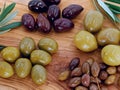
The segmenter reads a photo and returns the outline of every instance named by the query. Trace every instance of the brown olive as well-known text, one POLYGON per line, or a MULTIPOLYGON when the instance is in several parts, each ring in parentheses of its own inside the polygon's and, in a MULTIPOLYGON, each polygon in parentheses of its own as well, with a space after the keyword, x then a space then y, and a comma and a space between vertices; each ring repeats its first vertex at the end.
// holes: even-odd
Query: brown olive
POLYGON ((2 58, 7 61, 10 62, 15 62, 15 60, 16 60, 20 57, 20 53, 19 49, 18 49, 14 47, 8 47, 4 48, 1 52, 2 58))
POLYGON ((104 46, 108 44, 119 44, 120 40, 120 34, 119 30, 112 28, 107 28, 102 30, 98 33, 97 38, 97 40, 99 45, 104 46))
POLYGON ((63 71, 63 72, 59 74, 58 79, 61 81, 67 80, 69 76, 70 72, 69 70, 67 70, 63 71))
POLYGON ((105 80, 105 84, 108 85, 114 84, 116 79, 116 75, 111 75, 105 80))
POLYGON ((117 70, 116 67, 112 66, 114 67, 108 67, 107 70, 106 70, 108 74, 116 74, 117 70))

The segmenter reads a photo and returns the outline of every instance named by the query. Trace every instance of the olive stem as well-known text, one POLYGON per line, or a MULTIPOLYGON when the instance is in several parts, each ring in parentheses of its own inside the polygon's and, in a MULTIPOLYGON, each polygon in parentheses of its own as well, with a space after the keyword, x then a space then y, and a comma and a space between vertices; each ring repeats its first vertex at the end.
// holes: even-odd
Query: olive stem
POLYGON ((100 85, 99 85, 97 77, 96 78, 98 89, 98 90, 102 90, 100 88, 100 85))

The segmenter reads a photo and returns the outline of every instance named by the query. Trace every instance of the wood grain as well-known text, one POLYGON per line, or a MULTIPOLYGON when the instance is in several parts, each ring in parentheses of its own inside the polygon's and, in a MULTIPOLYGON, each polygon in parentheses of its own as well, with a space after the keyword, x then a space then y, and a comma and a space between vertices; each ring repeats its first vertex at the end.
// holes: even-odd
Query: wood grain
MULTIPOLYGON (((24 37, 31 37, 36 41, 36 45, 42 37, 49 37, 53 38, 57 41, 59 45, 59 49, 57 53, 53 55, 53 60, 51 64, 47 66, 46 66, 48 73, 48 77, 47 82, 43 85, 42 86, 36 85, 34 84, 29 75, 27 78, 23 79, 18 78, 16 75, 8 79, 4 79, 0 78, 0 90, 70 90, 64 82, 59 82, 57 79, 58 74, 67 67, 68 64, 73 57, 80 57, 81 61, 82 64, 87 58, 92 57, 99 62, 101 62, 100 53, 100 49, 97 50, 91 53, 86 53, 82 52, 76 48, 73 42, 73 38, 76 32, 77 33, 79 31, 84 29, 83 22, 85 15, 89 10, 94 10, 94 7, 92 3, 92 0, 62 0, 59 6, 62 9, 71 4, 79 4, 83 6, 84 7, 84 11, 75 19, 73 21, 75 24, 75 28, 69 32, 63 33, 56 33, 53 31, 49 34, 44 34, 37 32, 29 32, 22 26, 2 35, 0 35, 0 44, 6 45, 9 46, 13 46, 18 47, 20 40, 24 37)), ((19 10, 19 14, 17 16, 13 21, 19 21, 21 20, 21 16, 25 13, 31 13, 35 17, 39 14, 32 13, 32 12, 28 10, 27 5, 29 1, 30 0, 0 0, 0 7, 2 7, 5 1, 7 3, 5 4, 10 4, 12 2, 16 2, 17 4, 15 8, 17 10, 19 10)), ((103 28, 108 27, 114 27, 112 23, 108 20, 105 18, 103 26, 103 28)), ((114 86, 110 86, 109 90, 120 90, 120 89, 118 89, 114 86)), ((3 59, 1 58, 0 58, 1 60, 3 59)))

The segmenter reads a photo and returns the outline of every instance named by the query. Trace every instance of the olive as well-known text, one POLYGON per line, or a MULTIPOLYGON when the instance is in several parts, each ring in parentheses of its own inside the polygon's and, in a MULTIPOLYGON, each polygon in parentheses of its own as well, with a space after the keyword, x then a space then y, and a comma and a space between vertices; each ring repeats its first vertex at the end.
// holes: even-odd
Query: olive
POLYGON ((1 52, 2 58, 7 61, 10 62, 14 62, 16 60, 20 57, 20 53, 19 49, 18 49, 14 47, 8 47, 4 48, 1 52))
POLYGON ((19 46, 20 50, 23 55, 23 56, 28 57, 35 48, 35 43, 33 39, 29 37, 26 37, 22 39, 19 46))
POLYGON ((45 51, 41 50, 34 50, 31 54, 30 59, 33 64, 35 64, 48 65, 51 61, 52 59, 50 54, 45 51))
POLYGON ((97 42, 95 36, 94 38, 94 34, 93 36, 90 32, 82 30, 80 31, 76 34, 74 38, 74 42, 77 48, 78 48, 82 51, 86 52, 90 52, 96 49, 97 49, 98 45, 97 47, 97 42))
POLYGON ((108 45, 106 46, 102 49, 101 56, 104 63, 111 66, 116 66, 120 65, 120 46, 116 45, 108 45))
POLYGON ((31 75, 33 82, 37 83, 35 84, 40 84, 40 85, 44 83, 45 83, 45 82, 47 78, 47 74, 46 70, 43 66, 39 65, 34 65, 36 66, 33 66, 31 73, 31 75))
POLYGON ((109 44, 119 44, 120 38, 120 34, 119 30, 112 28, 108 28, 106 29, 105 29, 99 32, 97 36, 97 40, 99 45, 103 46, 109 44))
POLYGON ((4 61, 0 61, 0 77, 4 78, 8 78, 12 76, 13 76, 14 72, 13 67, 8 63, 4 61))
POLYGON ((15 70, 18 77, 23 78, 27 77, 30 73, 32 66, 32 65, 29 59, 25 58, 18 58, 20 59, 16 60, 15 65, 15 70))
POLYGON ((41 0, 32 0, 28 3, 28 7, 31 11, 39 13, 42 12, 46 12, 48 8, 46 4, 41 0))
POLYGON ((84 20, 84 25, 86 29, 90 32, 96 32, 100 30, 102 26, 103 22, 103 16, 99 11, 95 11, 91 10, 93 11, 89 11, 86 16, 84 20))
POLYGON ((51 54, 56 53, 58 49, 58 44, 54 39, 50 38, 42 38, 39 42, 38 44, 39 48, 48 52, 51 54))

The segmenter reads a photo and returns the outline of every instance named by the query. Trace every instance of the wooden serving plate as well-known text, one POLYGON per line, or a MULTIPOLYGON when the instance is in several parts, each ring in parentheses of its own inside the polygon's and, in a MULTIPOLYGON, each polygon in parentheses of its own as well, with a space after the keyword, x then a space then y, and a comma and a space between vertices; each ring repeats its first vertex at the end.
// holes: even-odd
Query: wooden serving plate
MULTIPOLYGON (((62 9, 71 4, 79 4, 83 6, 84 7, 84 11, 75 19, 73 19, 73 21, 75 24, 75 28, 72 30, 68 32, 62 33, 56 33, 53 31, 48 34, 43 34, 39 32, 29 32, 22 26, 11 31, 7 33, 0 35, 0 44, 2 44, 8 46, 13 46, 18 47, 20 40, 25 37, 31 37, 36 41, 36 45, 42 37, 49 37, 53 38, 57 41, 59 45, 59 49, 57 53, 52 56, 53 58, 53 60, 51 64, 47 66, 46 66, 48 74, 48 78, 46 83, 43 85, 37 85, 33 83, 29 75, 27 78, 23 79, 18 78, 16 75, 12 76, 11 78, 7 79, 0 78, 0 90, 70 90, 64 82, 61 82, 57 80, 57 78, 60 72, 66 68, 71 59, 77 56, 78 57, 80 57, 81 61, 82 64, 87 58, 92 57, 99 62, 101 62, 100 53, 101 50, 99 49, 93 52, 89 53, 85 53, 81 51, 76 48, 73 42, 73 38, 76 32, 77 33, 79 31, 84 29, 83 22, 83 20, 86 14, 89 10, 93 10, 95 9, 93 4, 92 1, 93 0, 61 0, 61 2, 59 6, 62 9)), ((16 2, 17 4, 15 8, 15 10, 18 10, 19 12, 19 13, 15 19, 12 21, 19 21, 21 20, 21 16, 25 13, 31 13, 35 17, 39 14, 32 13, 32 12, 28 10, 27 5, 30 0, 0 0, 0 7, 2 7, 4 3, 9 4, 12 2, 16 2)), ((114 26, 109 20, 105 18, 103 26, 103 28, 108 27, 114 27, 114 26)), ((110 86, 109 89, 110 90, 120 90, 120 88, 118 89, 118 87, 114 85, 115 86, 110 86)), ((1 58, 0 58, 1 61, 3 59, 1 58)))

